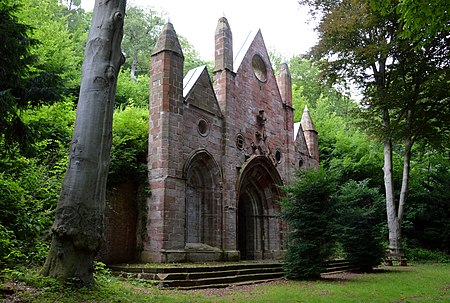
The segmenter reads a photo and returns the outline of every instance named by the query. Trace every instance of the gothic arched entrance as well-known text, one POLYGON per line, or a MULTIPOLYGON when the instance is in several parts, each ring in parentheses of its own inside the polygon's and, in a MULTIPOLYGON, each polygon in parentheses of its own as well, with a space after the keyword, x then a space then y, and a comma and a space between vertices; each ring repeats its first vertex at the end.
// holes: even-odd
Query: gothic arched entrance
POLYGON ((279 173, 269 159, 264 156, 257 156, 250 160, 242 169, 242 173, 239 180, 238 212, 237 213, 237 245, 242 260, 253 260, 272 259, 276 258, 281 254, 282 246, 282 226, 277 214, 279 209, 278 202, 280 195, 279 187, 282 183, 279 173))
POLYGON ((186 225, 185 244, 205 244, 214 247, 221 247, 221 216, 219 215, 221 206, 221 192, 219 186, 221 179, 221 173, 219 167, 211 154, 204 150, 198 150, 191 155, 186 163, 185 169, 186 183, 186 225))

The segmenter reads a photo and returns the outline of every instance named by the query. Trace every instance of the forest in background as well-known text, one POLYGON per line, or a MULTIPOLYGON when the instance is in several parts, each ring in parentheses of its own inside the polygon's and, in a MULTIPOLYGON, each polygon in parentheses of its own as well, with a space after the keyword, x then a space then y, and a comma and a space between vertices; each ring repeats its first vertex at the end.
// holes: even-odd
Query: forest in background
MULTIPOLYGON (((84 48, 92 14, 81 9, 75 1, 39 0, 21 0, 0 2, 0 29, 3 41, 0 50, 0 205, 0 268, 10 268, 20 264, 41 265, 47 255, 50 231, 68 159, 68 149, 72 134, 80 82, 84 48)), ((320 165, 326 170, 335 172, 342 185, 350 180, 363 184, 383 195, 383 147, 379 138, 367 130, 360 103, 352 99, 343 85, 331 84, 323 80, 319 62, 308 56, 301 55, 283 59, 273 51, 271 58, 275 70, 281 61, 288 61, 292 75, 295 122, 299 121, 304 105, 308 106, 319 134, 320 165)), ((131 178, 145 183, 148 128, 148 70, 150 53, 165 19, 161 13, 128 6, 124 32, 123 51, 127 59, 119 75, 113 125, 113 143, 109 176, 109 185, 131 178)), ((434 252, 450 253, 450 149, 448 136, 443 136, 438 142, 418 141, 413 148, 409 194, 402 227, 404 245, 411 254, 425 258, 434 256, 434 252)), ((185 71, 202 64, 211 66, 212 62, 203 62, 195 50, 186 39, 180 38, 185 58, 185 71)), ((403 150, 400 144, 393 144, 394 181, 396 190, 400 188, 403 150)), ((382 202, 376 206, 376 224, 387 240, 386 213, 382 202)))

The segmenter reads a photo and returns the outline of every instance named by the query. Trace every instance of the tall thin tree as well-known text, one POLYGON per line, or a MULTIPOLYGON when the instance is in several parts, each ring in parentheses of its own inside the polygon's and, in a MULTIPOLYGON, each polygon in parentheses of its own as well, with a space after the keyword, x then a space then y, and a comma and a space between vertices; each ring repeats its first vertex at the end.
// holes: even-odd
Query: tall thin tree
POLYGON ((446 32, 438 32, 428 38, 428 42, 418 49, 413 41, 403 37, 403 28, 399 21, 400 17, 395 9, 383 14, 378 10, 374 10, 370 0, 301 0, 299 4, 308 4, 320 19, 318 30, 320 39, 313 52, 319 58, 322 70, 332 82, 351 80, 363 90, 365 106, 361 110, 367 123, 365 127, 382 140, 384 151, 384 177, 387 219, 389 234, 389 246, 392 251, 402 250, 401 228, 408 191, 410 168, 413 143, 419 140, 430 142, 437 140, 449 129, 448 91, 449 67, 449 42, 450 38, 446 32), (403 166, 400 191, 397 200, 394 188, 393 161, 394 147, 400 147, 403 152, 403 166))

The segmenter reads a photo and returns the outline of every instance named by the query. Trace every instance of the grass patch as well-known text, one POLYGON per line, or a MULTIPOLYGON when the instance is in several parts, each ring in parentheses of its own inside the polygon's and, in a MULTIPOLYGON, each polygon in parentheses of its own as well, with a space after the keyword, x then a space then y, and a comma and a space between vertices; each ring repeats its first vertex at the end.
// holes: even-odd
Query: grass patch
POLYGON ((367 274, 348 274, 340 275, 318 281, 283 281, 276 283, 264 284, 197 291, 161 290, 142 280, 127 280, 104 275, 97 278, 98 284, 90 289, 83 289, 77 290, 61 287, 55 280, 38 276, 34 270, 26 270, 4 273, 2 289, 0 298, 5 299, 11 295, 18 302, 61 302, 65 303, 86 302, 198 302, 294 302, 426 302, 450 302, 450 264, 416 264, 406 267, 381 267, 375 273, 367 274))

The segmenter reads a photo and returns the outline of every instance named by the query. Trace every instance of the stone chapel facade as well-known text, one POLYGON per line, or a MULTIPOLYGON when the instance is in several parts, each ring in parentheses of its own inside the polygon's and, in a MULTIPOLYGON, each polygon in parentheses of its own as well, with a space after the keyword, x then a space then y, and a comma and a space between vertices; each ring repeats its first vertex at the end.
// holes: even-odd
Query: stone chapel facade
POLYGON ((293 118, 291 78, 287 64, 281 64, 278 74, 275 78, 261 32, 249 36, 237 56, 233 59, 232 34, 227 19, 220 18, 215 33, 215 63, 212 82, 205 66, 190 70, 183 79, 183 54, 172 23, 165 24, 152 55, 150 75, 150 109, 149 132, 148 179, 151 194, 147 197, 139 184, 129 181, 109 189, 105 217, 105 244, 100 253, 101 260, 108 264, 138 260, 146 262, 197 262, 276 259, 281 258, 286 227, 278 217, 280 192, 279 185, 290 184, 296 169, 318 167, 318 155, 317 134, 307 109, 304 110, 301 123, 294 123, 293 118))
POLYGON ((147 200, 146 238, 143 242, 139 260, 151 262, 182 262, 278 259, 283 251, 283 238, 286 227, 278 217, 280 190, 278 186, 291 182, 296 168, 318 167, 317 133, 306 108, 301 123, 294 125, 293 116, 291 79, 287 64, 281 64, 279 74, 275 77, 263 39, 260 31, 249 37, 235 60, 233 60, 232 33, 226 18, 220 18, 215 33, 215 64, 212 82, 205 66, 190 70, 183 79, 183 54, 173 24, 167 23, 164 27, 152 54, 150 77, 150 101, 148 174, 151 193, 147 200))

